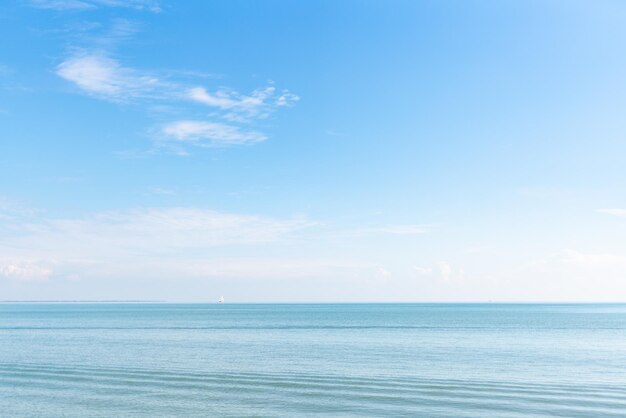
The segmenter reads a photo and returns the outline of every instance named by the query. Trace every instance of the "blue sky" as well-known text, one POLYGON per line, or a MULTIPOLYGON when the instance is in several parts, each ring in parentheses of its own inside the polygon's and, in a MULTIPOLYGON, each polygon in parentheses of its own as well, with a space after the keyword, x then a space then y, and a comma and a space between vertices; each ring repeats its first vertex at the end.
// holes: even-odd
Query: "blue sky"
POLYGON ((622 2, 374 1, 222 1, 14 0, 0 5, 0 299, 151 299, 183 301, 214 301, 221 294, 231 301, 624 301, 626 290, 626 6, 622 2))

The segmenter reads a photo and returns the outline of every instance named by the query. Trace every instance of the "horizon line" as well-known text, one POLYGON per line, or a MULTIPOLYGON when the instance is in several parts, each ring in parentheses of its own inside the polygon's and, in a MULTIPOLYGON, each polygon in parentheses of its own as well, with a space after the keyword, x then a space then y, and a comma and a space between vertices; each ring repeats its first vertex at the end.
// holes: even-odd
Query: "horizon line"
POLYGON ((523 301, 496 301, 492 300, 480 301, 296 301, 292 302, 282 301, 249 301, 227 302, 222 303, 215 301, 190 301, 158 300, 78 300, 0 300, 0 304, 22 303, 27 304, 47 303, 66 304, 116 304, 207 304, 226 305, 263 304, 290 305, 325 304, 503 304, 605 304, 626 304, 626 301, 523 301))

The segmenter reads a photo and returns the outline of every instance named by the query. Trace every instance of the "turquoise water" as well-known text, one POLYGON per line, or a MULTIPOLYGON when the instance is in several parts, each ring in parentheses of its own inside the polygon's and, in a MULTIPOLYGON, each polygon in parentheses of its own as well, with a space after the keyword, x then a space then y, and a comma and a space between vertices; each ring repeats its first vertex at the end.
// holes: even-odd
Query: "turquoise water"
POLYGON ((626 305, 374 304, 315 305, 163 304, 0 304, 0 417, 54 417, 261 416, 280 417, 313 416, 534 417, 626 417, 626 305))

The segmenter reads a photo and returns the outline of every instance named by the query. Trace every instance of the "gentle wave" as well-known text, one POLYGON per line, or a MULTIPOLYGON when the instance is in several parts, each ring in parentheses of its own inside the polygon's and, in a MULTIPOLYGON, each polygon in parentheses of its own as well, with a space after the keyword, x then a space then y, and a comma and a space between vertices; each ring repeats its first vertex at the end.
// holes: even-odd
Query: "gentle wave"
MULTIPOLYGON (((0 326, 0 330, 10 331, 13 330, 37 331, 54 330, 352 330, 412 330, 442 330, 446 331, 453 330, 486 330, 490 331, 499 330, 532 330, 555 331, 569 331, 580 328, 576 327, 535 327, 503 326, 499 327, 489 326, 424 326, 402 325, 397 326, 391 325, 321 325, 317 326, 305 325, 254 326, 243 326, 239 325, 235 326, 94 326, 86 325, 84 326, 0 326)), ((623 327, 595 327, 592 329, 586 329, 586 331, 624 331, 623 327)))
POLYGON ((399 378, 378 376, 366 377, 296 373, 204 373, 181 370, 156 370, 136 368, 123 368, 29 364, 0 364, 0 387, 3 392, 18 389, 31 399, 44 396, 49 403, 53 399, 70 402, 71 398, 82 399, 83 407, 97 409, 102 401, 110 398, 122 403, 125 398, 144 403, 145 411, 165 410, 173 400, 190 415, 200 411, 206 411, 203 405, 227 400, 234 405, 247 405, 250 409, 247 413, 270 413, 272 405, 280 404, 283 413, 325 412, 334 413, 377 414, 392 415, 397 414, 416 415, 428 411, 428 416, 478 416, 481 412, 495 416, 544 416, 617 417, 626 414, 626 390, 622 386, 602 384, 591 385, 510 383, 506 382, 444 379, 399 378))

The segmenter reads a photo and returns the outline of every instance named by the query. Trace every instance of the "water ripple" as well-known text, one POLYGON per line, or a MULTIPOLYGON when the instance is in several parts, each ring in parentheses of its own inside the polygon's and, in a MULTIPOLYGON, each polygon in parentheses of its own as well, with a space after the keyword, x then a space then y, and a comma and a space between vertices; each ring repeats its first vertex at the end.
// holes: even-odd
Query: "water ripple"
POLYGON ((176 415, 197 416, 217 414, 227 416, 253 415, 258 416, 273 416, 278 411, 283 415, 329 414, 333 416, 361 415, 380 416, 502 416, 521 417, 544 416, 583 417, 622 417, 626 415, 626 391, 625 387, 609 384, 535 384, 519 382, 513 383, 490 381, 372 376, 345 376, 328 374, 227 372, 204 373, 185 370, 164 370, 67 365, 25 364, 0 363, 0 392, 11 395, 15 403, 4 405, 0 400, 0 405, 8 411, 20 402, 58 402, 77 403, 76 416, 96 416, 113 402, 120 411, 126 411, 128 416, 141 416, 156 412, 158 416, 176 415))

